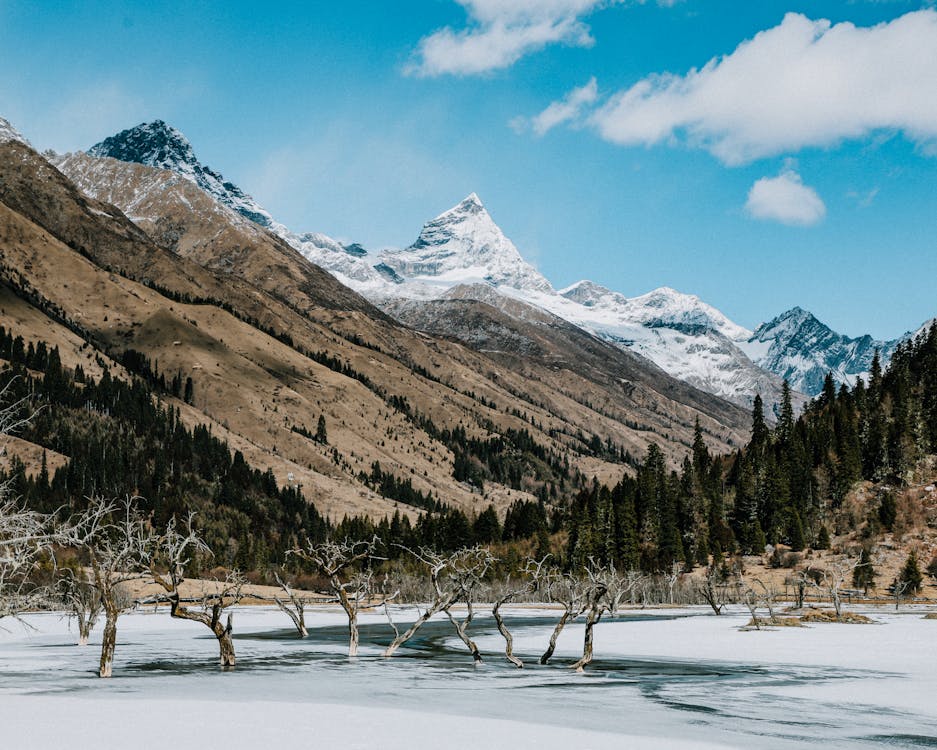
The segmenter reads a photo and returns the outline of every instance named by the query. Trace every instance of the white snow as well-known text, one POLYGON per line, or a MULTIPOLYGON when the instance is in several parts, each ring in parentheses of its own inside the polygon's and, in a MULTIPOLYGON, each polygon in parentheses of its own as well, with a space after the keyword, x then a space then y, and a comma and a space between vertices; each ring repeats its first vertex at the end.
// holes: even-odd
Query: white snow
POLYGON ((15 129, 9 121, 2 117, 0 117, 0 143, 15 141, 22 143, 26 145, 30 145, 26 139, 15 129))
MULTIPOLYGON (((415 747, 596 748, 816 747, 850 747, 871 742, 900 745, 937 737, 937 653, 933 647, 937 621, 924 620, 920 612, 874 611, 875 625, 824 624, 759 632, 739 630, 749 616, 736 611, 717 618, 700 609, 626 612, 623 617, 599 623, 595 632, 596 662, 581 676, 565 669, 581 647, 582 623, 566 628, 551 666, 535 665, 558 612, 515 608, 504 612, 527 669, 517 671, 502 659, 503 643, 484 612, 471 628, 486 660, 477 670, 445 621, 433 620, 413 645, 388 661, 377 654, 389 631, 381 616, 363 616, 362 655, 353 661, 344 656, 344 617, 333 608, 308 611, 309 639, 297 639, 278 609, 248 608, 234 613, 238 669, 224 673, 216 666, 217 644, 202 625, 172 620, 166 612, 129 614, 120 618, 114 679, 101 681, 94 675, 101 633, 85 648, 76 647, 66 619, 51 614, 26 617, 33 630, 5 620, 0 636, 0 718, 4 747, 165 747, 168 741, 181 748, 227 747, 231 750, 299 746, 402 749, 415 747)), ((397 609, 397 616, 406 620, 414 611, 397 609)))
POLYGON ((400 276, 417 283, 439 288, 443 291, 457 285, 485 282, 493 285, 549 293, 553 292, 552 286, 534 267, 524 261, 517 249, 496 224, 476 194, 472 193, 457 205, 425 224, 416 242, 406 250, 383 250, 377 260, 391 268, 400 276))

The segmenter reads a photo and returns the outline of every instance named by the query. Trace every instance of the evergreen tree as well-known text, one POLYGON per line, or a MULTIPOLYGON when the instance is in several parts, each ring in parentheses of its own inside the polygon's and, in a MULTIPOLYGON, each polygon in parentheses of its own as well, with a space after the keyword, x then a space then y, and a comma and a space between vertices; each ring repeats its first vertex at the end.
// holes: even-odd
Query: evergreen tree
POLYGON ((315 435, 315 440, 323 445, 328 444, 328 440, 326 422, 324 414, 320 414, 318 418, 317 427, 315 435))
POLYGON ((803 527, 800 516, 796 511, 792 511, 790 515, 790 520, 788 528, 788 543, 793 551, 802 551, 805 546, 805 541, 803 527))
POLYGON ((898 582, 903 585, 906 594, 916 594, 920 592, 923 584, 923 576, 919 566, 916 551, 912 549, 907 558, 898 578, 898 582))
POLYGON ((795 424, 790 385, 787 379, 784 379, 782 387, 781 407, 776 432, 778 442, 783 446, 788 446, 793 438, 795 424))
POLYGON ((486 510, 479 514, 474 523, 472 529, 475 543, 480 544, 489 544, 501 541, 502 535, 502 529, 497 514, 493 505, 489 504, 486 510))
POLYGON ((764 415, 763 401, 760 394, 756 394, 754 399, 752 411, 752 432, 749 450, 754 451, 758 451, 762 450, 767 446, 769 437, 769 432, 764 415))

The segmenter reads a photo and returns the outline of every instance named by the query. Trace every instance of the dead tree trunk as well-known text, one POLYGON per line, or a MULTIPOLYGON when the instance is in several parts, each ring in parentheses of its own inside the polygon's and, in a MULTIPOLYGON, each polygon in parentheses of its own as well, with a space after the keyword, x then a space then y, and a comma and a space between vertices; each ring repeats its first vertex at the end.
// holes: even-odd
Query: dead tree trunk
POLYGON ((160 538, 158 545, 161 555, 168 568, 168 574, 162 575, 151 569, 152 580, 167 592, 170 605, 170 615, 174 618, 198 622, 209 628, 218 640, 221 666, 225 668, 233 668, 236 663, 235 651, 232 637, 233 619, 230 612, 223 623, 222 616, 227 608, 239 602, 245 580, 239 571, 230 571, 215 592, 203 596, 201 610, 181 605, 180 587, 184 581, 184 569, 191 561, 191 556, 199 553, 210 554, 210 549, 193 528, 193 516, 189 515, 186 525, 187 536, 176 531, 176 523, 173 518, 168 524, 166 531, 160 538))
POLYGON ((114 656, 116 648, 117 622, 119 613, 119 609, 114 601, 105 601, 105 623, 103 632, 102 647, 99 669, 99 677, 104 678, 108 678, 112 676, 114 656))
POLYGON ((179 601, 179 595, 176 591, 170 598, 171 609, 170 613, 172 617, 201 623, 209 628, 218 640, 220 656, 220 665, 224 668, 233 668, 236 664, 236 659, 232 636, 233 628, 233 617, 229 612, 223 624, 221 617, 224 607, 222 601, 211 604, 206 611, 197 611, 181 605, 179 601))
POLYGON ((81 609, 76 612, 76 616, 79 634, 77 645, 82 646, 88 645, 90 634, 96 622, 97 617, 97 613, 88 611, 81 609))
POLYGON ((274 597, 276 602, 280 609, 288 615, 293 623, 298 633, 300 638, 306 638, 308 634, 304 618, 304 602, 296 596, 288 584, 281 579, 279 575, 275 572, 274 574, 277 582, 284 591, 290 604, 288 604, 278 597, 274 597))
POLYGON ((592 662, 594 650, 594 628, 601 618, 605 610, 600 605, 591 607, 586 621, 582 657, 569 667, 580 673, 584 672, 584 668, 592 662))
POLYGON ((505 624, 500 612, 501 606, 517 594, 512 591, 509 595, 499 598, 493 606, 492 613, 498 629, 505 641, 505 655, 506 659, 518 668, 524 668, 524 662, 513 654, 513 637, 505 624))
POLYGON ((451 595, 442 599, 438 599, 428 606, 421 616, 402 634, 398 634, 381 655, 385 657, 390 657, 405 643, 410 640, 423 625, 439 612, 451 605, 452 601, 451 595))
POLYGON ((542 665, 546 665, 554 654, 558 639, 568 622, 578 616, 578 613, 574 612, 570 608, 566 608, 562 616, 555 626, 552 632, 547 649, 540 657, 539 662, 542 665))
POLYGON ((359 640, 358 621, 359 599, 357 592, 353 601, 349 596, 345 587, 337 580, 337 576, 333 576, 332 586, 333 590, 337 592, 339 599, 341 605, 346 614, 348 622, 349 646, 348 653, 349 657, 354 657, 358 655, 359 640))
POLYGON ((91 632, 96 624, 102 608, 101 600, 96 588, 86 583, 73 583, 67 591, 65 597, 69 604, 72 614, 76 619, 78 630, 78 638, 77 645, 84 646, 88 644, 91 632))
POLYGON ((459 637, 469 650, 476 666, 482 662, 482 658, 475 642, 468 636, 467 631, 474 617, 474 612, 471 600, 466 601, 467 609, 467 615, 462 621, 457 621, 453 616, 448 606, 445 611, 447 616, 455 628, 459 637))

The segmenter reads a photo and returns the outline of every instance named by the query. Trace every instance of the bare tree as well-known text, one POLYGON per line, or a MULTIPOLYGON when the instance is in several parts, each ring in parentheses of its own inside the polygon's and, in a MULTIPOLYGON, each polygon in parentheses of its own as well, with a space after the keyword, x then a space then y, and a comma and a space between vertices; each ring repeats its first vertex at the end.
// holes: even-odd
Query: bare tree
POLYGON ((211 550, 193 527, 194 516, 189 515, 184 532, 179 532, 175 519, 171 520, 158 542, 159 559, 168 570, 165 574, 159 573, 155 566, 151 567, 152 580, 164 589, 170 604, 170 613, 172 617, 201 623, 210 629, 218 641, 221 667, 235 667, 236 659, 232 636, 234 621, 230 612, 223 622, 224 611, 242 599, 242 590, 245 580, 239 571, 228 572, 224 580, 218 582, 213 591, 209 591, 203 595, 199 606, 191 607, 182 605, 180 588, 185 579, 184 570, 196 554, 211 554, 211 550))
POLYGON ((585 667, 593 661, 594 647, 594 628, 605 614, 616 615, 622 599, 628 594, 633 583, 628 577, 619 575, 613 566, 596 567, 590 559, 590 564, 585 573, 586 599, 588 612, 586 622, 582 657, 570 666, 578 672, 583 672, 585 667))
POLYGON ((837 620, 842 618, 842 592, 848 581, 851 581, 854 571, 859 567, 867 564, 861 556, 846 556, 837 561, 827 561, 826 568, 808 568, 805 572, 812 584, 819 590, 825 592, 834 608, 837 620))
POLYGON ((795 608, 799 610, 803 608, 808 581, 807 575, 805 570, 798 570, 785 579, 785 585, 793 585, 795 600, 795 608))
POLYGON ((457 551, 450 556, 448 573, 452 587, 457 591, 456 595, 443 610, 454 627, 459 637, 469 650, 476 665, 482 660, 477 644, 468 636, 468 629, 474 617, 474 603, 476 592, 496 559, 488 548, 476 546, 457 551), (453 615, 452 606, 460 600, 466 605, 466 616, 459 620, 453 615))
POLYGON ((684 564, 680 562, 673 562, 667 576, 668 590, 668 600, 670 605, 674 605, 674 589, 677 583, 680 579, 684 571, 684 564))
POLYGON ((523 661, 513 654, 513 637, 506 625, 500 611, 502 606, 520 596, 531 591, 537 587, 544 567, 550 556, 549 554, 539 560, 529 558, 526 563, 523 572, 526 579, 512 583, 509 576, 494 590, 492 614, 498 629, 505 641, 505 658, 519 669, 524 667, 523 661))
POLYGON ((45 587, 38 586, 32 577, 43 560, 51 557, 54 543, 64 541, 62 530, 56 530, 51 517, 28 509, 19 502, 9 498, 10 489, 7 483, 0 486, 0 619, 7 617, 18 617, 22 612, 37 608, 50 600, 49 593, 45 587))
POLYGON ((62 600, 68 609, 70 617, 74 617, 77 622, 79 638, 76 645, 83 646, 88 644, 90 634, 97 622, 103 608, 100 593, 89 578, 89 573, 83 569, 77 571, 66 569, 60 581, 60 589, 62 600))
MULTIPOLYGON (((20 613, 49 603, 52 598, 47 587, 37 585, 32 576, 44 560, 54 560, 53 551, 54 545, 66 542, 68 538, 68 528, 62 526, 56 527, 53 517, 28 509, 25 504, 12 496, 11 482, 0 483, 0 619, 7 617, 18 617, 20 613)), ((27 397, 10 403, 16 378, 11 378, 0 391, 0 439, 27 425, 36 412, 26 413, 27 397)), ((0 454, 5 453, 5 446, 0 446, 0 454)))
POLYGON ((542 665, 547 664, 554 654, 559 636, 569 622, 573 621, 583 613, 588 605, 587 600, 588 590, 582 578, 569 573, 564 573, 556 568, 552 568, 540 571, 538 582, 539 589, 545 592, 549 601, 562 605, 563 611, 551 634, 548 646, 538 661, 542 665))
POLYGON ((438 613, 445 612, 454 626, 461 640, 466 644, 476 661, 481 660, 477 647, 466 634, 474 614, 472 602, 478 584, 495 559, 488 549, 479 547, 469 548, 450 553, 440 553, 424 546, 415 550, 400 546, 424 567, 429 577, 429 600, 415 622, 402 634, 390 618, 389 611, 385 609, 396 635, 382 655, 389 658, 405 643, 411 639, 422 626, 438 613), (455 620, 449 609, 460 599, 466 600, 468 615, 460 622, 455 620))
POLYGON ((285 601, 278 596, 274 597, 275 601, 282 611, 288 615, 293 623, 298 633, 300 638, 305 638, 309 635, 306 627, 304 615, 305 603, 303 599, 297 596, 290 586, 280 577, 279 573, 273 572, 278 584, 286 595, 287 601, 285 601))
POLYGON ((308 542, 305 548, 292 549, 292 554, 313 564, 320 574, 328 579, 330 590, 345 612, 348 620, 349 644, 348 656, 357 656, 359 644, 358 617, 362 605, 370 605, 373 592, 373 577, 370 570, 357 571, 347 576, 348 571, 353 571, 358 564, 373 557, 379 540, 376 536, 370 540, 355 542, 346 540, 340 543, 331 541, 316 544, 308 542))
POLYGON ((105 617, 99 672, 100 677, 111 677, 116 641, 118 617, 128 604, 124 583, 145 578, 153 554, 157 536, 137 506, 137 498, 114 500, 97 496, 89 499, 88 508, 75 520, 75 538, 79 547, 87 556, 90 572, 89 582, 97 591, 105 617))
POLYGON ((751 624, 756 630, 760 630, 764 620, 758 617, 757 611, 763 604, 768 611, 768 622, 774 622, 776 618, 774 613, 773 604, 776 596, 776 592, 759 579, 755 579, 750 583, 740 571, 737 575, 736 589, 738 593, 738 597, 749 610, 751 617, 751 624))
POLYGON ((707 569, 705 577, 696 583, 696 594, 711 607, 715 615, 721 615, 723 610, 730 600, 730 588, 729 581, 716 566, 710 565, 707 569))
POLYGON ((907 593, 911 585, 909 581, 902 581, 895 579, 890 589, 895 602, 895 610, 898 611, 901 602, 907 593))

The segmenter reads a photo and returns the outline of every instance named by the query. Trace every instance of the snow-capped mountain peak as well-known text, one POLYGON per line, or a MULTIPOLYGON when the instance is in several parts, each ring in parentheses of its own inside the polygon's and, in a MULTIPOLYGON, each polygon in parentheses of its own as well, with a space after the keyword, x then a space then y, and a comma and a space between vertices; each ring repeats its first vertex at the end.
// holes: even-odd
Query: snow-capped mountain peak
POLYGON ((635 319, 646 325, 655 326, 663 325, 675 328, 703 328, 715 330, 733 341, 749 338, 751 332, 732 321, 720 311, 703 301, 696 295, 683 293, 665 286, 642 295, 629 299, 629 304, 635 319))
POLYGON ((612 303, 622 305, 627 304, 627 299, 621 294, 588 280, 581 280, 557 292, 563 297, 586 307, 595 307, 612 303))
POLYGON ((853 384, 858 377, 864 377, 868 371, 875 351, 879 351, 883 361, 888 361, 898 341, 878 341, 867 335, 855 339, 837 333, 820 321, 811 313, 799 307, 795 307, 760 325, 746 342, 740 342, 740 346, 756 363, 788 380, 793 388, 812 395, 821 391, 826 374, 832 372, 835 382, 853 384))
POLYGON ((91 147, 88 151, 91 156, 116 158, 121 161, 138 163, 157 168, 169 170, 191 181, 225 205, 258 224, 273 229, 274 222, 270 214, 265 210, 249 195, 232 183, 225 180, 221 174, 200 163, 190 143, 181 131, 161 120, 148 123, 143 123, 112 136, 91 147))
POLYGON ((400 276, 428 287, 449 287, 459 284, 485 283, 517 289, 553 293, 552 286, 535 268, 523 259, 517 249, 493 220, 476 193, 472 193, 459 203, 425 224, 416 242, 408 248, 400 250, 385 249, 380 255, 380 263, 400 276))
POLYGON ((30 145, 26 139, 16 130, 9 121, 2 117, 0 117, 0 143, 15 141, 22 143, 26 145, 30 145))
POLYGON ((200 165, 189 141, 180 131, 162 120, 156 120, 150 123, 144 123, 120 132, 91 147, 87 152, 93 156, 108 156, 123 161, 140 163, 145 165, 190 175, 194 182, 197 169, 200 165))

